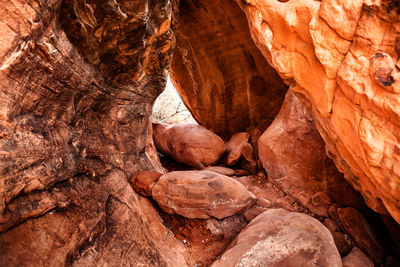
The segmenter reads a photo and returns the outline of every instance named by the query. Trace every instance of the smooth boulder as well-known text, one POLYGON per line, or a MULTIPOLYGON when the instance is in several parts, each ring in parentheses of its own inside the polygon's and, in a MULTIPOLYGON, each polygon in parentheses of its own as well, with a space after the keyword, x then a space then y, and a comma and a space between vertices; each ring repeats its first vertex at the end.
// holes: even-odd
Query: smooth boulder
POLYGON ((251 221, 245 229, 239 234, 220 258, 214 262, 213 267, 229 267, 234 266, 239 267, 266 266, 270 267, 293 266, 309 266, 342 267, 341 259, 331 234, 319 221, 307 215, 288 211, 283 209, 269 209, 261 214, 251 221))
POLYGON ((152 188, 156 182, 163 174, 161 173, 149 171, 141 171, 136 173, 131 177, 130 182, 131 185, 136 192, 144 196, 150 196, 152 188))
POLYGON ((354 247, 348 255, 343 258, 343 267, 373 267, 374 265, 372 261, 357 247, 354 247))
POLYGON ((227 141, 226 148, 226 156, 224 162, 226 164, 229 166, 232 166, 236 164, 240 158, 242 153, 243 148, 244 148, 247 143, 249 138, 249 134, 245 132, 239 132, 241 133, 234 134, 228 142, 227 141))
POLYGON ((157 202, 161 209, 170 214, 178 214, 184 217, 189 218, 207 219, 213 217, 220 219, 231 216, 235 214, 243 212, 255 203, 255 196, 250 192, 239 182, 232 178, 210 171, 175 171, 162 176, 154 186, 152 190, 152 197, 157 202))
POLYGON ((154 142, 159 152, 163 154, 171 157, 176 161, 202 170, 205 166, 212 165, 218 162, 226 149, 224 141, 220 137, 203 127, 195 124, 174 124, 166 125, 157 123, 153 123, 153 136, 154 142))

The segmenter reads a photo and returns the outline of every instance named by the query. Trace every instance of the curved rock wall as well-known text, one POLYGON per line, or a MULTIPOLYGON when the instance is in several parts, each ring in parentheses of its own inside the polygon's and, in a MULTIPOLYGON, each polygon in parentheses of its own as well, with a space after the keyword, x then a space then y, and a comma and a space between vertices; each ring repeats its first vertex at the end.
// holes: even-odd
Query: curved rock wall
POLYGON ((303 94, 310 100, 317 127, 326 144, 328 153, 353 187, 360 191, 370 207, 381 213, 388 212, 400 223, 400 35, 399 1, 350 0, 325 0, 321 1, 299 0, 282 1, 270 0, 236 0, 247 16, 253 39, 269 62, 292 89, 303 94))
POLYGON ((191 0, 184 0, 180 2, 179 15, 179 26, 176 33, 177 37, 177 43, 171 66, 171 78, 175 87, 195 119, 203 126, 213 131, 224 138, 228 138, 233 134, 243 131, 250 126, 261 127, 262 132, 272 121, 280 109, 287 88, 275 71, 265 60, 251 38, 244 14, 234 1, 226 0, 221 1, 191 0))
POLYGON ((33 265, 38 266, 91 265, 96 266, 112 262, 116 265, 124 265, 128 262, 133 265, 185 266, 184 248, 167 233, 153 207, 134 192, 127 180, 135 171, 151 168, 152 164, 145 155, 147 131, 153 101, 165 86, 167 72, 175 41, 172 25, 174 4, 169 0, 147 1, 123 0, 119 1, 41 0, 16 0, 0 2, 0 252, 0 265, 10 266, 33 265))

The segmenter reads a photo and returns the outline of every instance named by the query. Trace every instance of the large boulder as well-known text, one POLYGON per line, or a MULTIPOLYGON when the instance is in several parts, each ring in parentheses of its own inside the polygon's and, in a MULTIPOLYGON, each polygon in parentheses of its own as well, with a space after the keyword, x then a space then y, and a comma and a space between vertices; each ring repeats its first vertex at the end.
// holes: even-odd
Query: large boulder
POLYGON ((226 147, 224 142, 220 137, 201 126, 194 124, 173 124, 167 125, 155 123, 153 125, 153 138, 156 146, 160 153, 170 156, 177 162, 184 163, 190 166, 201 169, 208 165, 211 165, 217 163, 225 151, 226 147))
POLYGON ((305 96, 311 104, 317 127, 335 163, 355 189, 361 192, 368 205, 377 212, 384 214, 388 212, 400 223, 400 74, 400 22, 399 15, 400 5, 398 0, 370 1, 325 0, 317 1, 236 0, 246 14, 253 39, 268 61, 291 88, 305 96))
POLYGON ((154 186, 152 190, 152 197, 164 211, 170 214, 177 214, 189 218, 207 219, 213 217, 220 219, 245 211, 249 207, 255 203, 255 196, 250 192, 239 182, 232 178, 210 171, 175 171, 162 176, 154 186))
POLYGON ((363 207, 363 201, 358 192, 353 189, 350 185, 338 171, 331 160, 327 157, 324 143, 315 127, 314 120, 311 110, 305 106, 303 102, 290 89, 287 94, 283 105, 278 115, 268 129, 263 133, 258 142, 259 158, 271 181, 277 184, 287 193, 288 193, 298 200, 301 204, 320 216, 327 216, 327 208, 334 202, 340 205, 363 207))
POLYGON ((228 267, 235 266, 239 267, 266 266, 274 267, 287 266, 309 266, 342 267, 341 259, 331 234, 319 221, 305 214, 290 212, 283 209, 269 209, 261 214, 251 221, 245 229, 239 234, 220 258, 214 262, 213 267, 228 267))

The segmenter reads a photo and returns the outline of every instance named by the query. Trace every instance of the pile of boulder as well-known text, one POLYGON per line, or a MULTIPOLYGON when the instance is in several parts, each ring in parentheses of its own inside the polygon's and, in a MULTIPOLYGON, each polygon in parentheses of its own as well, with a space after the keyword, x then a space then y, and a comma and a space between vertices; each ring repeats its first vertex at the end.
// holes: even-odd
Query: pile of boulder
POLYGON ((223 219, 238 214, 244 214, 249 223, 216 261, 212 266, 343 266, 374 266, 373 262, 383 262, 382 248, 374 235, 374 230, 355 208, 330 208, 325 212, 330 214, 322 223, 308 215, 283 209, 277 209, 270 206, 260 189, 256 190, 238 177, 256 173, 258 166, 254 156, 253 146, 249 142, 249 134, 244 132, 233 135, 226 144, 220 137, 199 125, 191 124, 176 124, 166 125, 154 123, 152 133, 155 146, 160 153, 171 158, 177 162, 190 166, 191 170, 181 171, 171 171, 164 174, 159 172, 145 171, 135 173, 129 181, 137 193, 147 197, 152 197, 161 209, 168 214, 175 214, 192 219, 223 219), (359 249, 355 245, 359 246, 367 254, 369 258, 359 249), (345 230, 351 237, 343 233, 345 230))

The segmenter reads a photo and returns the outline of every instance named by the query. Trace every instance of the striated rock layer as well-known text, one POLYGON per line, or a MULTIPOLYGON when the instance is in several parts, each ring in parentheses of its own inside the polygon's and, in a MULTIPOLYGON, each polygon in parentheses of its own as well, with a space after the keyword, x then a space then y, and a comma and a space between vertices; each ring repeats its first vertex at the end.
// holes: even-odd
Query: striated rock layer
POLYGON ((0 265, 7 266, 61 266, 68 265, 97 266, 106 264, 123 265, 185 266, 184 247, 169 235, 151 204, 137 195, 126 180, 136 171, 152 168, 153 164, 146 156, 146 138, 153 101, 165 86, 167 70, 171 57, 175 40, 173 31, 174 5, 170 0, 142 1, 125 0, 121 1, 37 0, 28 1, 15 0, 0 2, 0 233, 0 265))
POLYGON ((244 131, 247 127, 260 125, 262 131, 270 124, 279 110, 287 87, 273 68, 269 66, 251 38, 245 16, 235 2, 230 0, 217 1, 197 0, 181 0, 179 11, 179 26, 176 33, 177 37, 177 44, 171 65, 171 80, 188 108, 197 122, 216 133, 225 139, 238 132, 244 131))
POLYGON ((353 187, 360 191, 369 206, 376 211, 385 214, 386 210, 400 223, 400 65, 400 21, 398 1, 381 1, 359 0, 355 1, 335 0, 312 1, 306 0, 277 1, 273 0, 237 0, 247 17, 253 39, 269 62, 292 89, 304 95, 311 104, 318 130, 325 142, 328 153, 353 187))

